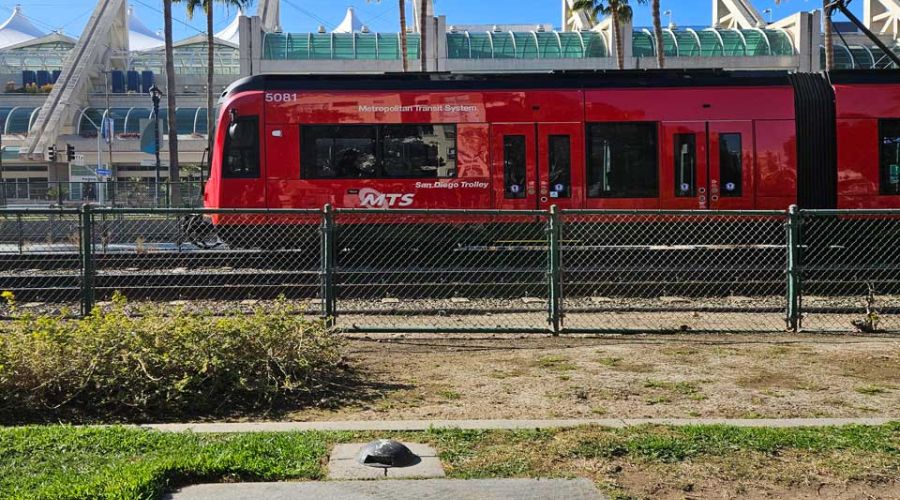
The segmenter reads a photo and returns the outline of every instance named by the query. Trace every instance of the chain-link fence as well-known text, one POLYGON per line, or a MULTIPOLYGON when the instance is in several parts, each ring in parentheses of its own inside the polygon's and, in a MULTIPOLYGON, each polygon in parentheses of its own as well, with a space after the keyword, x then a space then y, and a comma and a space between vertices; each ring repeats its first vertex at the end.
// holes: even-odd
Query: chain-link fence
POLYGON ((344 210, 334 214, 334 282, 337 325, 348 329, 385 330, 397 331, 430 329, 437 330, 548 331, 548 213, 536 211, 404 211, 401 216, 394 211, 344 210))
POLYGON ((564 213, 562 220, 562 269, 564 326, 574 331, 619 330, 684 331, 775 331, 786 328, 786 237, 784 212, 694 212, 575 211, 564 213))
POLYGON ((575 210, 555 211, 329 209, 320 210, 152 209, 100 208, 87 206, 77 209, 10 209, 0 212, 0 290, 13 292, 17 305, 3 314, 57 312, 65 307, 82 314, 110 300, 117 291, 138 307, 145 301, 212 313, 238 309, 250 311, 280 297, 306 304, 307 310, 348 331, 477 331, 556 332, 781 331, 786 330, 865 332, 900 331, 900 254, 894 250, 900 238, 900 211, 677 211, 575 210))
MULTIPOLYGON (((82 288, 81 257, 81 234, 80 213, 76 210, 2 210, 0 214, 0 290, 13 293, 18 311, 28 311, 51 303, 55 311, 74 306, 77 313, 82 288)), ((9 307, 2 315, 9 316, 9 307)))
POLYGON ((800 298, 800 327, 805 330, 822 331, 900 331, 900 210, 849 211, 829 210, 805 210, 800 212, 800 298))
POLYGON ((131 301, 167 301, 173 305, 214 312, 240 307, 250 311, 261 302, 282 297, 291 300, 306 301, 312 313, 320 314, 320 240, 321 211, 317 210, 217 210, 196 211, 172 209, 157 210, 113 209, 95 209, 90 214, 93 239, 91 270, 94 300, 100 302, 110 300, 115 292, 119 292, 131 301))

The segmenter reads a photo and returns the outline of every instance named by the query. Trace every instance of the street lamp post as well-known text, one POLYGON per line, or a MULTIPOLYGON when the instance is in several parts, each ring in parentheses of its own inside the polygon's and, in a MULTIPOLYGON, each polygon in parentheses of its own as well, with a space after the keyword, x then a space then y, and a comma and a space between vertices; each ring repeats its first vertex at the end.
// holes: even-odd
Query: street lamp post
MULTIPOLYGON (((5 181, 3 179, 2 149, 2 131, 0 131, 0 202, 4 208, 7 204, 6 195, 5 181)), ((49 173, 49 166, 48 168, 48 175, 49 173)))
POLYGON ((160 133, 158 112, 160 100, 163 94, 155 84, 148 90, 153 103, 154 136, 155 150, 155 175, 154 202, 155 206, 159 207, 159 194, 158 190, 160 182, 160 133))

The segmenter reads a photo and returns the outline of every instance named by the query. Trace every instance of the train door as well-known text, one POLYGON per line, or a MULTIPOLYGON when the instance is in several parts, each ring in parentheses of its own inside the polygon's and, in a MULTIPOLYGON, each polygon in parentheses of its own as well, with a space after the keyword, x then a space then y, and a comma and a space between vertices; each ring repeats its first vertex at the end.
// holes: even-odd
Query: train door
POLYGON ((662 209, 740 209, 753 208, 753 194, 752 177, 749 170, 753 163, 753 150, 752 123, 748 121, 724 121, 720 122, 662 122, 661 127, 663 149, 660 198, 662 209))
POLYGON ((664 209, 708 209, 708 159, 707 152, 708 148, 706 122, 661 122, 662 157, 661 162, 662 169, 660 177, 660 206, 664 209))
POLYGON ((749 209, 754 207, 752 166, 754 165, 753 152, 753 129, 751 121, 708 122, 709 162, 709 208, 725 210, 732 209, 749 209))
POLYGON ((541 123, 537 125, 538 145, 537 151, 538 157, 538 209, 549 209, 551 205, 556 205, 560 208, 581 208, 584 194, 583 137, 583 125, 578 123, 541 123))
POLYGON ((583 169, 581 125, 574 123, 514 123, 514 124, 492 124, 492 181, 496 207, 502 209, 546 209, 555 204, 561 208, 579 208, 583 200, 583 190, 572 186, 583 186, 583 169))

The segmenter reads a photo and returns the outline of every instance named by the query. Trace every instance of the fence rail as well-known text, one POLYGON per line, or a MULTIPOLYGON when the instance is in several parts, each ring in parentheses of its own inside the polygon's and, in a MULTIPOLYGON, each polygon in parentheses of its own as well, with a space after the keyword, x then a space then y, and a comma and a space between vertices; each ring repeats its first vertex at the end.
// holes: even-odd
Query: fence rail
POLYGON ((112 179, 101 181, 50 181, 40 178, 8 179, 0 183, 0 204, 13 207, 45 206, 76 208, 86 203, 107 207, 166 207, 172 205, 170 194, 177 190, 180 195, 180 207, 199 207, 203 205, 203 195, 204 181, 190 180, 170 183, 162 179, 158 184, 154 179, 138 180, 112 179))
POLYGON ((829 210, 734 211, 545 210, 402 210, 325 208, 321 210, 101 208, 88 205, 80 207, 0 209, 0 290, 12 291, 17 303, 4 306, 3 315, 68 311, 82 315, 107 302, 118 291, 137 307, 147 301, 214 313, 238 308, 250 311, 280 297, 305 303, 310 314, 321 316, 339 328, 360 331, 533 332, 566 333, 586 332, 759 331, 900 332, 900 210, 841 211, 829 210))

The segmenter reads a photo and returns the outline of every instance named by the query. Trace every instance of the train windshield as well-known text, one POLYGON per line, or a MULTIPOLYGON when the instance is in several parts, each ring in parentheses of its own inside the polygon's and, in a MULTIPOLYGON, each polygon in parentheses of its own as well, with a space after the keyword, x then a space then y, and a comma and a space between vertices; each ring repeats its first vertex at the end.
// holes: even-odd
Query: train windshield
POLYGON ((222 172, 224 178, 258 178, 260 172, 258 118, 254 116, 236 117, 229 126, 225 139, 222 172))

